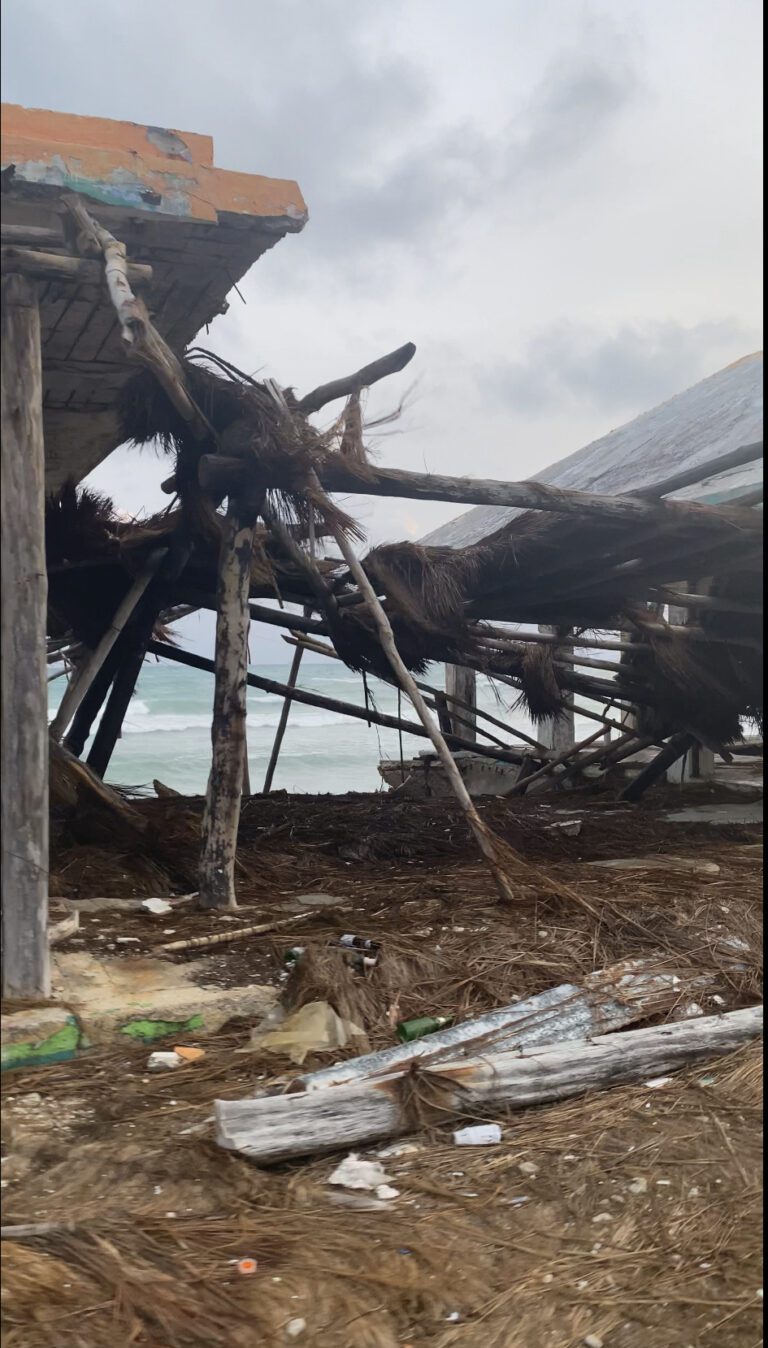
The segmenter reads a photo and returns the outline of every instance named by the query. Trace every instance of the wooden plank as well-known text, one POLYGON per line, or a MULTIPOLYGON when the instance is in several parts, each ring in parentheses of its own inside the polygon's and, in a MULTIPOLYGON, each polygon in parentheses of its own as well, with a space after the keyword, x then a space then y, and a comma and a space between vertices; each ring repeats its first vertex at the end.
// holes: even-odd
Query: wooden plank
MULTIPOLYGON (((99 284, 103 282, 103 270, 99 261, 81 258, 70 254, 59 254, 37 251, 12 245, 0 245, 0 269, 4 272, 16 272, 36 279, 57 280, 79 283, 99 284)), ((145 264, 127 263, 128 279, 133 286, 149 285, 152 280, 152 268, 145 264)))
POLYGON ((2 562, 2 743, 0 748, 2 780, 2 985, 4 997, 48 997, 51 991, 47 929, 48 887, 48 762, 46 632, 47 587, 44 521, 44 487, 45 477, 39 311, 33 282, 12 274, 2 281, 2 406, 0 412, 2 448, 2 477, 0 543, 2 562))
MULTIPOLYGON (((462 717, 464 737, 472 741, 476 741, 476 710, 477 692, 477 677, 475 671, 463 666, 447 665, 445 673, 445 690, 449 701, 455 698, 458 706, 465 708, 469 707, 468 718, 462 717), (468 723, 470 729, 466 729, 468 723)), ((453 729, 458 731, 459 727, 454 725, 453 729)))
POLYGON ((732 521, 751 534, 761 532, 761 520, 755 512, 737 507, 714 508, 680 500, 650 500, 629 496, 602 496, 588 492, 560 489, 533 481, 517 482, 463 478, 444 475, 418 473, 378 467, 364 477, 352 471, 340 456, 330 456, 318 471, 322 484, 329 491, 355 495, 368 495, 432 501, 451 501, 460 504, 506 506, 607 519, 640 521, 644 519, 702 525, 709 528, 720 519, 732 521))
POLYGON ((417 1077, 421 1115, 409 1111, 403 1084, 405 1070, 384 1077, 320 1090, 237 1101, 215 1101, 217 1144, 264 1164, 316 1153, 365 1145, 410 1131, 425 1118, 443 1125, 460 1116, 485 1117, 496 1106, 519 1109, 643 1080, 733 1051, 762 1034, 762 1007, 752 1007, 718 1016, 704 1017, 642 1030, 620 1032, 592 1041, 565 1042, 526 1054, 490 1051, 477 1058, 441 1062, 435 1072, 425 1069, 417 1077))
MULTIPOLYGON (((293 701, 364 721, 424 738, 429 738, 426 729, 418 723, 391 716, 374 710, 321 695, 299 688, 291 689, 285 684, 248 672, 246 678, 247 685, 283 697, 290 695, 293 701)), ((148 653, 196 669, 214 672, 214 662, 206 657, 179 650, 164 643, 152 640, 148 646, 148 653)), ((527 756, 520 751, 492 749, 452 735, 447 737, 447 741, 452 748, 469 750, 476 754, 496 760, 518 764, 527 756)))
POLYGON ((0 244, 17 245, 27 245, 38 248, 65 247, 65 240, 62 230, 31 225, 3 223, 0 227, 0 244))
POLYGON ((763 440, 742 446, 717 458, 711 459, 680 472, 651 486, 643 488, 637 495, 664 496, 702 482, 708 477, 717 476, 725 472, 752 462, 763 457, 763 440))
POLYGON ((325 1067, 299 1077, 296 1083, 306 1090, 316 1090, 389 1074, 416 1061, 427 1067, 465 1055, 479 1055, 488 1051, 526 1051, 565 1041, 586 1039, 625 1028, 631 1024, 671 1010, 685 997, 700 995, 705 979, 659 971, 664 957, 624 960, 586 975, 578 984, 564 983, 518 1002, 477 1017, 470 1018, 413 1042, 399 1044, 325 1067))

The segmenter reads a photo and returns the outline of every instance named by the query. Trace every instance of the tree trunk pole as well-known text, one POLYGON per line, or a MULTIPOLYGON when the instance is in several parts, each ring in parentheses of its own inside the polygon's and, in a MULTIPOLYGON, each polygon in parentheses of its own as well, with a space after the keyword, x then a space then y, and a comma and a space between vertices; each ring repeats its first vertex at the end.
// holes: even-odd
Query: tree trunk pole
POLYGON ((258 508, 251 502, 233 498, 229 503, 221 546, 219 565, 215 662, 215 687, 212 727, 212 758, 203 823, 203 836, 199 878, 200 906, 236 908, 234 877, 238 827, 240 814, 245 754, 245 731, 247 708, 247 647, 250 617, 248 605, 250 587, 253 534, 258 508))
POLYGON ((405 665, 397 649, 391 625, 362 565, 341 528, 337 526, 333 531, 337 544, 358 587, 364 597, 379 634, 382 647, 397 682, 409 698, 441 761, 449 783, 465 816, 482 854, 486 858, 501 896, 507 901, 515 901, 516 896, 504 867, 501 845, 481 819, 473 803, 445 739, 432 718, 415 681, 405 665))
POLYGON ((2 554, 2 927, 2 990, 5 997, 49 997, 50 973, 47 927, 48 895, 48 760, 46 652, 47 588, 44 517, 45 477, 39 308, 33 283, 11 274, 2 282, 2 384, 0 426, 2 443, 1 544, 2 554))
MULTIPOLYGON (((291 708, 292 699, 289 693, 284 699, 263 787, 264 795, 270 792, 291 708)), ((299 644, 295 648, 288 678, 288 688, 293 690, 296 685, 304 650, 303 646, 299 644)))

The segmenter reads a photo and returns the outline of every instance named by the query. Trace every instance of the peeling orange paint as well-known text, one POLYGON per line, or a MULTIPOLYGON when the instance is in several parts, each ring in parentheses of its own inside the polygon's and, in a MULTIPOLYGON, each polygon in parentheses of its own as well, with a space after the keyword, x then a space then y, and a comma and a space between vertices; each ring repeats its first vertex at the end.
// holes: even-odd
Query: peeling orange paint
POLYGON ((213 164, 213 142, 211 137, 158 127, 30 109, 2 104, 1 167, 14 164, 16 181, 74 191, 111 205, 215 224, 220 213, 284 220, 289 231, 301 228, 307 216, 306 206, 296 182, 218 169, 213 164))

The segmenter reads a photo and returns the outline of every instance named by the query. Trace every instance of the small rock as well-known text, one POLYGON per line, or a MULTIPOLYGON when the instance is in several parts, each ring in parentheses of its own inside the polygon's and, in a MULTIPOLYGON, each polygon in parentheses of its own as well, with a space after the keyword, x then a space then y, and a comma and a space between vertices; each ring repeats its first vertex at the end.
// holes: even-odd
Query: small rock
POLYGON ((518 1163, 518 1168, 520 1172, 532 1178, 536 1177, 538 1174, 538 1168, 534 1163, 527 1161, 518 1163))
POLYGON ((595 1215, 592 1219, 593 1224, 602 1224, 614 1221, 614 1215, 608 1212, 602 1212, 595 1215))
POLYGON ((383 1159, 394 1159, 417 1154, 423 1152, 425 1149, 422 1144, 411 1142, 402 1142, 400 1143, 395 1143, 377 1152, 377 1155, 383 1159))
POLYGON ((297 1338, 303 1333, 306 1328, 306 1319, 297 1317, 290 1320, 286 1326, 286 1333, 289 1338, 293 1339, 297 1338))
POLYGON ((648 1185, 647 1180, 643 1177, 637 1177, 628 1187, 630 1192, 634 1194, 642 1194, 647 1192, 648 1185))
POLYGON ((397 1198, 401 1194, 399 1190, 387 1184, 383 1183, 376 1186, 375 1192, 376 1196, 379 1200, 387 1200, 397 1198))
POLYGON ((599 1335, 589 1334, 583 1340, 584 1348, 603 1348, 604 1341, 599 1335))
POLYGON ((152 914, 157 916, 164 915, 172 911, 172 905, 166 900, 159 898, 148 898, 142 902, 142 908, 152 914))

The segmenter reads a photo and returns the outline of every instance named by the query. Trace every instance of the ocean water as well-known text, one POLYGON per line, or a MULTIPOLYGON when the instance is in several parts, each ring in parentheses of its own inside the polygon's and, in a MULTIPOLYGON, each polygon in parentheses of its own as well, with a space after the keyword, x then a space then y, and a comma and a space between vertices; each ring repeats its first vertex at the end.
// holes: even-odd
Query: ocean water
MULTIPOLYGON (((204 794, 210 765, 213 675, 161 661, 145 663, 105 780, 131 787, 150 787, 154 778, 185 794, 204 794)), ((380 759, 400 759, 399 733, 317 708, 293 702, 273 786, 293 792, 332 793, 386 789, 377 769, 380 759)), ((282 697, 248 689, 247 737, 252 791, 261 790, 283 702, 282 697)), ((362 677, 327 660, 302 665, 298 687, 362 706, 366 705, 362 677)), ((508 710, 515 699, 514 689, 500 689, 506 700, 500 704, 488 681, 478 678, 478 705, 511 725, 531 734, 535 731, 525 713, 508 710)), ((372 702, 379 711, 398 715, 398 694, 391 686, 370 678, 368 684, 372 702)), ((252 671, 284 684, 289 667, 282 665, 251 666, 252 671)), ((407 759, 430 747, 425 739, 403 734, 402 751, 407 759)), ((50 715, 54 714, 64 690, 64 678, 50 684, 50 715)), ((444 669, 435 665, 426 678, 436 687, 444 687, 444 669)), ((416 720, 416 713, 403 696, 401 715, 408 720, 416 720)), ((577 733, 587 735, 596 725, 585 720, 577 722, 577 733)), ((508 736, 491 728, 503 740, 508 736)))

